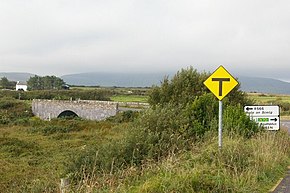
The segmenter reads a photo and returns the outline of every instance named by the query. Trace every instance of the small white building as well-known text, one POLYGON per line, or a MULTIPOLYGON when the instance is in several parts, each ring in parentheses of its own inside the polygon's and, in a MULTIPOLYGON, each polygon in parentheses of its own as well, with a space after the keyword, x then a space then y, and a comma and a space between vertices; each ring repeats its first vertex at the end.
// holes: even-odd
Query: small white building
POLYGON ((19 82, 21 81, 17 81, 16 87, 16 91, 27 91, 27 85, 24 83, 19 82))

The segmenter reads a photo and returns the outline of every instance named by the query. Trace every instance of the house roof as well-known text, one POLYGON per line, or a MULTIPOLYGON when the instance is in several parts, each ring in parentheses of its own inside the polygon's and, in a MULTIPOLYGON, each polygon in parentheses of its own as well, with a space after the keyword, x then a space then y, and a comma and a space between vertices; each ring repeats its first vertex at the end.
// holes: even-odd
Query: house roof
POLYGON ((17 81, 17 84, 15 85, 20 85, 27 86, 27 84, 23 82, 17 81))

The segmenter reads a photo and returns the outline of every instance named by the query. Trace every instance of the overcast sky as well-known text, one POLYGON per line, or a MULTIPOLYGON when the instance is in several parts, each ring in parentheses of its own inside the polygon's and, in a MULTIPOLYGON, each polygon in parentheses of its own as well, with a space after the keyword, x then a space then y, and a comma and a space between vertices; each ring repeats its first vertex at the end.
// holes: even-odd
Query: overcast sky
POLYGON ((213 71, 222 63, 233 75, 244 75, 285 79, 290 81, 290 0, 285 0, 0 0, 0 72, 28 72, 43 75, 60 75, 85 72, 104 72, 108 71, 121 72, 175 72, 180 69, 192 66, 200 71, 213 71))

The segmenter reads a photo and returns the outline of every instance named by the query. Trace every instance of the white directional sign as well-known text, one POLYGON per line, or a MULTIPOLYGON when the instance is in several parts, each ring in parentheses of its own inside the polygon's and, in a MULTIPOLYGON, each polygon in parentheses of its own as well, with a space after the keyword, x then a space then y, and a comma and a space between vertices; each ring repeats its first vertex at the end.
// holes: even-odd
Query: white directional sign
POLYGON ((280 128, 280 117, 279 106, 246 106, 245 105, 244 110, 249 117, 256 122, 261 126, 268 130, 279 130, 280 128))

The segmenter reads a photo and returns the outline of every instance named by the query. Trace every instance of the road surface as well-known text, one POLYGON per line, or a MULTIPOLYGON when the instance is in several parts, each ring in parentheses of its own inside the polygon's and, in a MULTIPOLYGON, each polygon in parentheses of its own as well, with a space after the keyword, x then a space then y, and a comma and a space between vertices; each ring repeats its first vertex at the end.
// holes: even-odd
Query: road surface
POLYGON ((290 120, 286 120, 288 121, 281 121, 281 125, 282 127, 286 127, 288 129, 289 135, 290 133, 290 120))
MULTIPOLYGON (((285 177, 275 189, 273 192, 274 193, 290 193, 290 167, 285 177)), ((281 127, 286 127, 288 129, 289 135, 290 133, 290 120, 288 121, 281 121, 281 127)))

